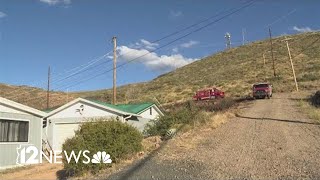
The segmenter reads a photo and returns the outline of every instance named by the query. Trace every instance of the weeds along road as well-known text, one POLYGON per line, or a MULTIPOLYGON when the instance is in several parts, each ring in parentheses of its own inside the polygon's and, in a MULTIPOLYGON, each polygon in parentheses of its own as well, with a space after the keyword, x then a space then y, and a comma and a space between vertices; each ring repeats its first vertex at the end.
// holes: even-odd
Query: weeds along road
POLYGON ((307 119, 299 110, 296 104, 298 103, 285 94, 275 94, 272 99, 256 100, 240 107, 241 109, 237 117, 232 118, 216 129, 202 129, 174 139, 170 141, 158 152, 151 157, 141 161, 108 178, 113 180, 136 179, 249 179, 320 179, 320 127, 318 123, 312 120, 307 119))

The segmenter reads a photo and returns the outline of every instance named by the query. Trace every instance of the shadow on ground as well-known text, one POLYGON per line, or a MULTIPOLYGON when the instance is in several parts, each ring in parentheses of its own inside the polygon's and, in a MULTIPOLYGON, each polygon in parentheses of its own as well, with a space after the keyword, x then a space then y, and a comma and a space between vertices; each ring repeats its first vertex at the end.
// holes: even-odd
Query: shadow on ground
POLYGON ((162 149, 166 147, 166 146, 170 140, 170 139, 162 142, 159 148, 153 151, 145 157, 142 159, 138 161, 133 164, 127 166, 125 169, 118 172, 112 175, 108 178, 106 179, 117 179, 126 180, 133 175, 133 173, 144 167, 144 165, 159 153, 162 149))
POLYGON ((243 116, 238 114, 236 114, 236 117, 247 119, 256 120, 265 120, 263 121, 268 120, 273 121, 284 122, 291 123, 306 124, 318 126, 320 126, 320 123, 312 122, 310 122, 295 120, 282 119, 268 118, 252 117, 243 116))
POLYGON ((57 170, 56 175, 58 180, 65 180, 69 178, 70 176, 71 178, 70 174, 68 174, 66 170, 63 169, 58 171, 57 170))

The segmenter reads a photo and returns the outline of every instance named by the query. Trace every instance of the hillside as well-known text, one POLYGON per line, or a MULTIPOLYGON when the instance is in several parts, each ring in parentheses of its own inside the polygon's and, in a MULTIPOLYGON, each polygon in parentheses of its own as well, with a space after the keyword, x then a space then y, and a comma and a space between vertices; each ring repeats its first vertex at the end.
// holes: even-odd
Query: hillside
MULTIPOLYGON (((46 98, 47 94, 46 90, 38 88, 25 86, 17 86, 2 84, 0 84, 0 96, 29 106, 39 109, 46 109, 46 98)), ((51 92, 50 99, 50 104, 51 108, 59 106, 75 98, 75 97, 70 94, 69 94, 62 92, 51 92)))
MULTIPOLYGON (((229 96, 239 96, 248 95, 251 91, 251 87, 253 83, 265 81, 273 83, 275 92, 289 91, 293 91, 295 87, 292 75, 292 71, 285 42, 282 41, 285 37, 278 37, 273 40, 276 71, 277 77, 273 77, 272 60, 270 51, 270 43, 269 39, 252 43, 215 54, 211 56, 195 62, 169 73, 162 75, 155 79, 147 83, 123 86, 119 88, 118 97, 122 102, 127 101, 152 100, 156 97, 162 103, 166 103, 181 100, 190 99, 194 92, 198 89, 214 86, 218 87, 226 91, 229 96), (263 53, 265 53, 266 61, 265 66, 263 60, 263 53)), ((289 42, 299 85, 301 90, 312 90, 320 88, 320 32, 314 32, 295 35, 287 37, 292 38, 289 42)), ((76 96, 89 96, 111 101, 111 90, 106 91, 86 92, 75 93, 76 96)))
MULTIPOLYGON (((252 43, 221 52, 195 62, 171 72, 160 76, 150 82, 126 85, 118 88, 118 100, 121 102, 144 101, 154 101, 156 97, 161 103, 168 103, 190 99, 194 92, 198 89, 215 86, 225 90, 228 96, 243 96, 249 94, 253 83, 265 81, 273 83, 275 92, 285 92, 294 90, 294 82, 292 76, 292 72, 286 45, 283 41, 284 37, 278 37, 273 40, 274 46, 274 52, 277 78, 273 76, 271 53, 269 52, 270 48, 270 43, 268 39, 252 43), (266 61, 264 66, 263 53, 265 53, 266 61)), ((289 41, 300 90, 314 90, 320 88, 320 32, 314 32, 287 36, 293 39, 289 41)), ((67 98, 69 99, 77 97, 88 97, 111 102, 112 90, 105 90, 82 92, 77 92, 68 94, 57 92, 54 93, 52 102, 54 106, 65 103, 67 98)), ((18 87, 21 92, 26 92, 26 96, 24 95, 14 100, 23 103, 25 97, 43 96, 41 100, 30 101, 25 103, 34 107, 45 108, 45 98, 43 90, 29 92, 29 87, 18 87)), ((0 85, 0 96, 7 97, 4 88, 15 89, 17 87, 0 85)))

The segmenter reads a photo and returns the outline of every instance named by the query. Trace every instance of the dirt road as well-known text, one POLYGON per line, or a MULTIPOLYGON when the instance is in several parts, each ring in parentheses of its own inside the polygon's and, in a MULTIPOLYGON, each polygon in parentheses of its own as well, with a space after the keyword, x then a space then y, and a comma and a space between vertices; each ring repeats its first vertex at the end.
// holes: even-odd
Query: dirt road
POLYGON ((259 100, 253 101, 243 106, 237 116, 231 119, 217 129, 203 129, 172 140, 162 149, 151 157, 141 161, 114 175, 108 178, 113 180, 118 179, 124 180, 125 179, 320 179, 320 126, 317 122, 310 120, 298 110, 295 100, 290 99, 288 95, 283 94, 279 94, 268 100, 259 100))
POLYGON ((56 164, 42 163, 44 164, 32 165, 18 168, 9 170, 6 173, 0 172, 0 179, 3 180, 50 180, 54 180, 58 178, 57 173, 59 176, 59 172, 62 172, 63 166, 62 164, 56 164))

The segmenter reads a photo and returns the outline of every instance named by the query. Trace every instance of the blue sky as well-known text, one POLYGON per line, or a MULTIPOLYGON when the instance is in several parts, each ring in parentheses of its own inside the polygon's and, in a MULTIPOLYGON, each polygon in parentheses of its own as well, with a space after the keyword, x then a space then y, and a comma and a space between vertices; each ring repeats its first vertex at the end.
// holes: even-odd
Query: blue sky
MULTIPOLYGON (((54 90, 71 91, 92 90, 112 87, 112 65, 110 57, 113 46, 110 39, 114 36, 118 37, 118 45, 119 65, 155 49, 193 30, 189 30, 155 43, 151 42, 209 17, 221 11, 242 6, 247 1, 241 0, 228 0, 224 1, 210 0, 197 1, 193 0, 178 1, 168 0, 158 1, 140 0, 134 1, 74 0, 0 0, 0 83, 45 87, 48 66, 51 65, 53 81, 52 86, 54 90), (103 74, 106 70, 111 72, 103 74), (89 78, 102 74, 95 78, 89 78)), ((320 13, 320 1, 312 0, 257 0, 253 5, 221 21, 198 32, 192 34, 172 44, 125 65, 118 69, 118 84, 121 85, 130 83, 148 81, 164 73, 225 49, 224 33, 231 32, 233 46, 242 45, 242 28, 246 29, 246 41, 253 41, 268 38, 268 27, 271 23, 273 35, 292 34, 320 29, 319 21, 320 13)), ((194 28, 200 27, 211 21, 209 21, 194 28)))

